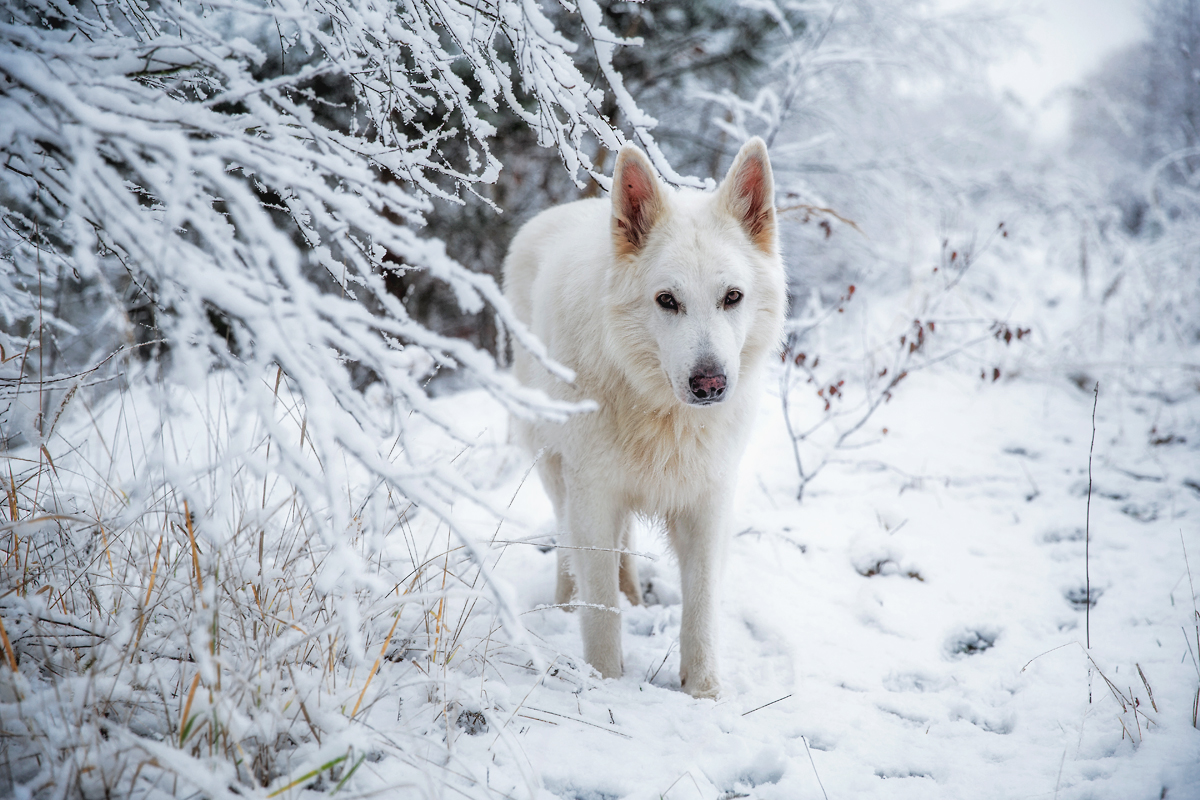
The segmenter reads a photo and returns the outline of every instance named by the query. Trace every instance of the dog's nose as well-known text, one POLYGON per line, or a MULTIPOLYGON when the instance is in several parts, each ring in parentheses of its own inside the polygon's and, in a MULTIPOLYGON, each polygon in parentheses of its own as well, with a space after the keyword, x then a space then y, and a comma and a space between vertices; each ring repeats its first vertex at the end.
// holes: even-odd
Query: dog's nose
POLYGON ((689 384, 692 395, 699 403, 709 403, 719 401, 725 392, 726 388, 726 376, 719 368, 711 367, 700 367, 691 375, 689 384))

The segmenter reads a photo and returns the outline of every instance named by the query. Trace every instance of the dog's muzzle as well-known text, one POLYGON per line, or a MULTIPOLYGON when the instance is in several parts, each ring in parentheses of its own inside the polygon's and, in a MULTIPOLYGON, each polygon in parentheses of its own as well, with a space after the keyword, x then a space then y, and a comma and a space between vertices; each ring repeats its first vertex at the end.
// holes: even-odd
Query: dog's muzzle
POLYGON ((692 404, 705 405, 719 402, 724 399, 727 383, 725 373, 715 366, 702 365, 697 368, 690 377, 689 384, 692 404))

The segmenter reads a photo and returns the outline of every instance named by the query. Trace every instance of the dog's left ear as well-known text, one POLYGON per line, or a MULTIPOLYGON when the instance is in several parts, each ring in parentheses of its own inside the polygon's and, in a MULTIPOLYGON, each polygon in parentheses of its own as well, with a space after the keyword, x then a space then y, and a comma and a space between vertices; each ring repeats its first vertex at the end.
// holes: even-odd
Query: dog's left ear
POLYGON ((620 255, 635 255, 643 248, 651 230, 665 212, 666 206, 663 190, 647 157, 634 145, 626 144, 618 154, 612 185, 612 230, 616 252, 620 255))
POLYGON ((743 145, 718 190, 718 197, 727 212, 738 221, 756 247, 764 253, 774 256, 777 252, 773 178, 766 143, 759 137, 753 137, 743 145))

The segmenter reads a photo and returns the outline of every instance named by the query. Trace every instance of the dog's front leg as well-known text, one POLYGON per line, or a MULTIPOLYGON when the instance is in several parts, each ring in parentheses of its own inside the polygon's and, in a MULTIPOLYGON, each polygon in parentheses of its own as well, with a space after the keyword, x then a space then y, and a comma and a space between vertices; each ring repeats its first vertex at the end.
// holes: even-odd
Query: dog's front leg
POLYGON ((720 690, 717 657, 717 609, 722 557, 726 545, 725 538, 726 509, 715 496, 710 501, 668 520, 668 529, 681 569, 682 613, 680 648, 681 659, 680 676, 682 687, 695 697, 715 698, 720 690))
POLYGON ((569 559, 578 589, 578 598, 582 605, 580 619, 585 658, 605 678, 619 677, 623 670, 621 638, 621 622, 618 597, 618 550, 627 512, 614 499, 595 489, 593 481, 580 481, 581 485, 570 486, 568 490, 567 512, 571 549, 569 559))

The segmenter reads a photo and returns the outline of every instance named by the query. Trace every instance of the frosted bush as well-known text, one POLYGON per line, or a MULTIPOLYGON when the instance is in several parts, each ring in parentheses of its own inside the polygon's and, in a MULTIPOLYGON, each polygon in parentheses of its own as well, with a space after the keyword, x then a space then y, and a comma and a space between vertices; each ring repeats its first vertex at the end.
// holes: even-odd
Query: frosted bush
POLYGON ((434 201, 453 203, 499 174, 489 118, 504 106, 556 151, 573 180, 607 181, 587 155, 625 141, 599 110, 608 91, 637 139, 669 174, 650 132, 655 122, 632 103, 610 61, 624 41, 603 29, 593 0, 572 4, 604 79, 584 80, 571 45, 533 2, 146 2, 11 2, 0 20, 0 382, 0 439, 6 447, 1 614, 6 632, 0 690, 7 750, 3 786, 21 796, 232 795, 309 785, 335 788, 384 747, 425 776, 443 773, 375 735, 362 723, 377 697, 367 691, 374 677, 401 663, 421 695, 450 702, 432 667, 469 652, 475 603, 513 624, 500 591, 487 579, 483 547, 453 522, 451 504, 488 504, 451 463, 464 444, 459 421, 438 410, 424 390, 432 368, 456 368, 515 414, 560 417, 577 409, 520 388, 485 352, 427 329, 388 289, 388 276, 421 269, 451 287, 465 313, 489 306, 518 345, 544 352, 511 314, 494 281, 457 263, 420 230, 434 201), (412 543, 402 566, 383 550, 398 537, 412 543))

